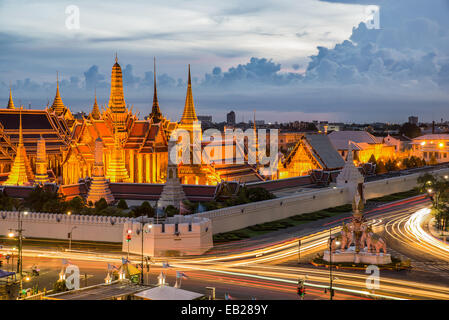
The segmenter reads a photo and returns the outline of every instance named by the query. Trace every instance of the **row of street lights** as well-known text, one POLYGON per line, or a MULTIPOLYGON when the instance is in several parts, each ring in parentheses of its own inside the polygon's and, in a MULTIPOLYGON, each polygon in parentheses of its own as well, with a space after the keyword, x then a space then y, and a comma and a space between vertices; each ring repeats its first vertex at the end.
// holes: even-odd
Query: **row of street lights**
MULTIPOLYGON (((17 273, 20 277, 20 290, 24 289, 23 288, 23 257, 22 253, 23 237, 23 232, 24 230, 22 226, 22 215, 24 216, 28 215, 28 211, 19 211, 18 214, 18 228, 14 230, 15 229, 10 229, 8 235, 11 239, 15 235, 14 231, 17 232, 18 238, 18 250, 17 273)), ((27 276, 25 280, 29 282, 29 277, 27 276)))
MULTIPOLYGON (((18 215, 18 229, 9 229, 8 237, 13 238, 17 232, 18 240, 18 253, 17 268, 16 272, 20 277, 20 289, 23 290, 23 280, 27 281, 31 280, 27 274, 24 279, 23 272, 23 232, 25 231, 23 228, 23 216, 28 216, 28 211, 23 211, 19 210, 18 215)), ((77 228, 76 226, 73 226, 70 231, 68 235, 69 235, 69 251, 71 250, 71 246, 73 230, 77 228)), ((68 211, 67 214, 70 218, 71 214, 71 211, 68 211)))

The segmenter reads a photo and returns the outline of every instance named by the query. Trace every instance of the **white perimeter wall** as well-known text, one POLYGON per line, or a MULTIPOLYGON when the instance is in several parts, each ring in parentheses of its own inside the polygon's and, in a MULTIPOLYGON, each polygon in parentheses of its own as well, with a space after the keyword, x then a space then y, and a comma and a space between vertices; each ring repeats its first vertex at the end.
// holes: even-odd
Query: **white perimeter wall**
MULTIPOLYGON (((25 237, 36 238, 61 239, 68 240, 68 234, 73 227, 77 226, 73 231, 73 240, 112 242, 122 243, 122 239, 123 225, 130 219, 119 217, 93 216, 81 215, 74 215, 68 216, 64 214, 36 213, 31 212, 26 215, 22 215, 24 234, 25 237)), ((8 234, 10 229, 18 229, 18 212, 12 212, 0 211, 0 235, 5 236, 8 234)))
MULTIPOLYGON (((346 204, 349 197, 347 191, 341 188, 327 188, 302 193, 298 195, 205 212, 193 216, 209 218, 212 222, 212 233, 216 234, 240 229, 253 225, 277 220, 300 214, 312 212, 346 204)), ((32 238, 65 239, 73 226, 77 227, 73 232, 73 240, 111 242, 122 243, 124 228, 124 224, 128 222, 129 218, 74 215, 68 216, 63 214, 31 213, 23 217, 24 236, 32 238)), ((423 172, 409 175, 365 183, 365 197, 368 199, 410 190, 416 186, 417 179, 423 172)), ((18 212, 0 212, 0 235, 6 236, 10 229, 17 229, 18 212)), ((449 174, 449 169, 442 169, 432 172, 441 176, 449 174)), ((171 230, 169 226, 166 231, 167 236, 171 230)), ((178 246, 173 243, 174 251, 178 246)), ((179 226, 182 230, 186 226, 179 226)), ((186 246, 183 242, 182 247, 186 246)))
MULTIPOLYGON (((253 225, 282 219, 301 214, 308 213, 342 205, 349 203, 349 196, 346 189, 340 188, 327 188, 314 191, 304 192, 300 194, 287 197, 215 210, 196 214, 199 217, 205 217, 211 219, 213 234, 216 234, 240 229, 253 225)), ((419 176, 424 175, 424 173, 413 174, 365 183, 365 198, 369 199, 406 191, 413 189, 417 184, 417 180, 419 176)), ((432 173, 440 176, 449 175, 449 168, 434 170, 432 173)))

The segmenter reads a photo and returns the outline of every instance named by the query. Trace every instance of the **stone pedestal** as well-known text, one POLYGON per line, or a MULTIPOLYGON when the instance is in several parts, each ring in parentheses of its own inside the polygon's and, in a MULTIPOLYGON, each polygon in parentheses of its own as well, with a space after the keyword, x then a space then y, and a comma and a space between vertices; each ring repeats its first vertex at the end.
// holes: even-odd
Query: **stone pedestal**
MULTIPOLYGON (((392 262, 390 254, 386 254, 380 253, 379 254, 362 251, 356 253, 353 247, 352 247, 344 251, 336 250, 332 255, 332 263, 359 263, 366 264, 381 265, 388 264, 392 262)), ((324 251, 323 260, 330 262, 329 252, 328 250, 324 251)))

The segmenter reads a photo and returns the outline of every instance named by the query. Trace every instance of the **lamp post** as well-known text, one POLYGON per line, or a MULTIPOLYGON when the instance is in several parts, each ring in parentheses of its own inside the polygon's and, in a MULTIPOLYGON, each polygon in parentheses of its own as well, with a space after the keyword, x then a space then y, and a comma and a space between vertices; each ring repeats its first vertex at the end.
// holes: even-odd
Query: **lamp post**
POLYGON ((329 263, 330 281, 330 300, 333 300, 333 290, 332 286, 333 282, 332 275, 332 241, 333 243, 332 234, 332 226, 329 230, 329 263))
MULTIPOLYGON (((144 225, 145 225, 144 220, 144 216, 142 216, 140 217, 141 227, 141 275, 140 284, 143 285, 144 283, 144 232, 145 234, 144 225)), ((148 226, 149 231, 150 229, 151 231, 152 226, 150 223, 148 226)), ((148 230, 147 232, 149 232, 148 230)))
POLYGON ((72 240, 73 230, 77 228, 78 227, 74 226, 71 228, 71 230, 69 234, 69 251, 71 251, 71 246, 72 240))
POLYGON ((18 253, 17 268, 17 272, 20 276, 20 290, 22 290, 23 286, 23 260, 22 253, 23 235, 23 231, 24 231, 22 227, 23 223, 22 222, 22 214, 26 216, 29 213, 26 211, 23 212, 19 210, 18 213, 18 229, 14 230, 10 230, 8 234, 9 238, 14 236, 14 232, 12 231, 16 231, 18 235, 18 253))

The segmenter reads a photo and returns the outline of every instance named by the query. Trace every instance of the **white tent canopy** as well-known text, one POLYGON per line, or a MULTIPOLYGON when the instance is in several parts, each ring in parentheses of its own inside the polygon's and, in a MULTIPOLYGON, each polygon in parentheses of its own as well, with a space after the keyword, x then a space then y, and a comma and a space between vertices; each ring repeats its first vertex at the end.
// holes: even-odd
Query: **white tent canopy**
POLYGON ((198 293, 185 290, 168 286, 163 285, 137 293, 136 292, 135 296, 143 299, 150 300, 193 300, 201 297, 204 295, 198 293))

